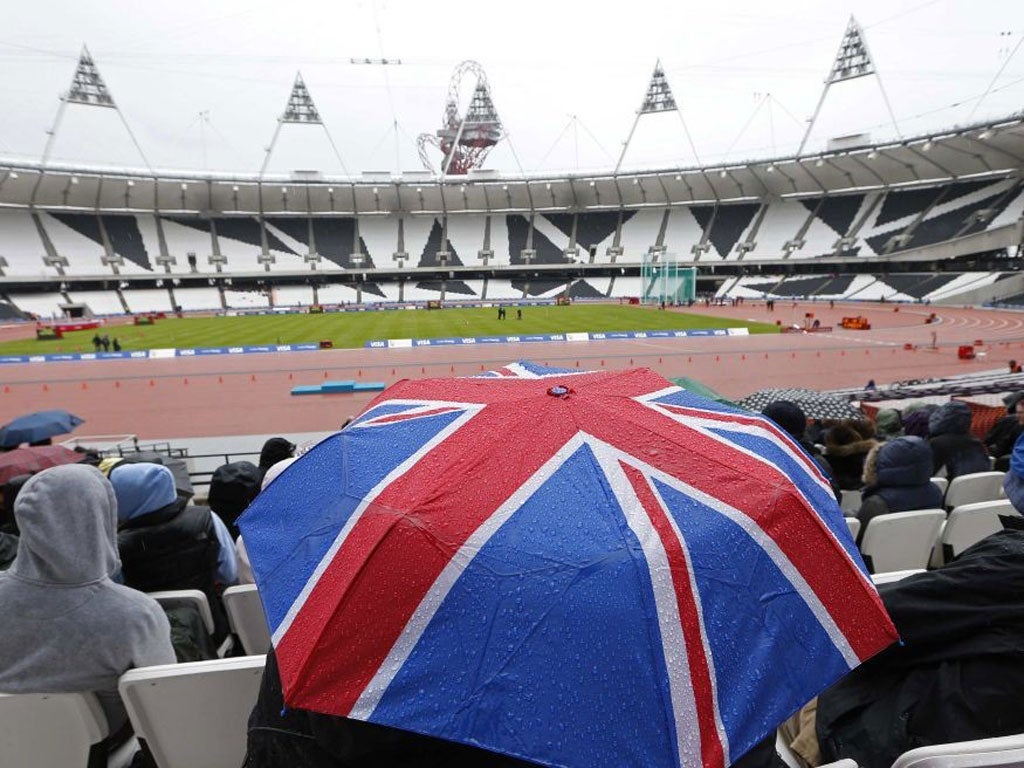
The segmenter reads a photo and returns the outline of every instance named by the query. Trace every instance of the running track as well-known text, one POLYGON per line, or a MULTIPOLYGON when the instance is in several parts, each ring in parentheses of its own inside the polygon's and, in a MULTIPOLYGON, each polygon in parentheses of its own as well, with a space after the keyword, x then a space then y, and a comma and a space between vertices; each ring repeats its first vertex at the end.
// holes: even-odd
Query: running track
POLYGON ((646 366, 667 377, 691 376, 734 399, 770 386, 806 386, 825 389, 924 378, 1004 368, 1010 358, 1024 359, 1024 313, 1002 310, 874 304, 848 306, 777 301, 775 313, 768 313, 763 303, 732 307, 694 307, 703 314, 752 320, 780 320, 784 324, 802 324, 805 312, 813 312, 823 326, 834 326, 835 332, 739 337, 497 345, 382 350, 361 349, 156 360, 95 361, 20 365, 0 367, 0 424, 27 411, 63 407, 85 418, 89 435, 133 433, 144 439, 332 431, 365 406, 373 393, 294 397, 289 394, 292 385, 317 383, 329 378, 392 383, 400 378, 470 375, 525 357, 549 365, 592 369, 646 366), (872 331, 844 331, 837 329, 842 315, 865 315, 872 324, 872 331), (983 341, 975 361, 958 360, 957 346, 983 341), (932 311, 939 317, 936 323, 924 324, 932 311))

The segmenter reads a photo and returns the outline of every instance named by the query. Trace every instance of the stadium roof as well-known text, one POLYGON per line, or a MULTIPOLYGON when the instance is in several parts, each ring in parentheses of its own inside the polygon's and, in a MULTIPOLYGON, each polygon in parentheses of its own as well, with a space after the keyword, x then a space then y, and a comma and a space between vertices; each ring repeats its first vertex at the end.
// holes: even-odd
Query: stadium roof
POLYGON ((703 202, 790 198, 928 184, 1020 173, 1024 168, 1024 112, 1000 120, 960 127, 890 143, 861 143, 857 135, 833 142, 831 151, 794 157, 778 157, 722 166, 573 173, 511 174, 488 170, 442 179, 427 172, 381 173, 366 172, 353 176, 334 176, 315 171, 297 171, 287 176, 64 165, 0 159, 0 206, 76 210, 246 213, 341 214, 435 213, 576 210, 658 207, 703 202))

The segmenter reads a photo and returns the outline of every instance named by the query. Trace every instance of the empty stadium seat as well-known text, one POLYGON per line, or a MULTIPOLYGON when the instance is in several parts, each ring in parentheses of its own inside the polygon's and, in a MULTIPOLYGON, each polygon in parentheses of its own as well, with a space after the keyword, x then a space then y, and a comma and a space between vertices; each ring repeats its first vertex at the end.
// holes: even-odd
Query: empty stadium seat
POLYGON ((255 584, 246 584, 229 587, 225 590, 222 596, 232 630, 240 638, 243 649, 247 654, 265 654, 271 649, 271 638, 260 598, 255 584))
POLYGON ((856 540, 857 537, 861 528, 861 521, 857 518, 848 516, 844 518, 852 537, 856 540))
POLYGON ((58 766, 62 768, 96 768, 107 765, 107 753, 104 741, 109 734, 108 724, 98 701, 92 693, 43 693, 37 694, 0 694, 0 764, 6 768, 38 768, 42 766, 58 766))
POLYGON ((949 483, 948 479, 945 477, 932 477, 931 481, 940 491, 944 496, 948 487, 949 483))
POLYGON ((882 573, 909 569, 926 568, 940 529, 946 518, 945 510, 938 509, 927 509, 884 514, 872 518, 865 529, 860 548, 865 561, 871 573, 882 573))
POLYGON ((940 533, 938 545, 942 563, 947 563, 968 548, 986 537, 1003 529, 999 516, 1020 516, 1009 500, 996 500, 959 505, 952 510, 940 533))
POLYGON ((953 479, 947 489, 944 503, 948 510, 966 504, 996 500, 1001 497, 1002 482, 1005 475, 1001 472, 988 471, 962 475, 953 479))
POLYGON ((856 490, 842 490, 841 495, 842 499, 840 507, 844 514, 855 515, 861 506, 862 498, 862 491, 856 490))
POLYGON ((1024 734, 922 747, 906 752, 895 761, 892 768, 1006 768, 1024 766, 1024 734))
POLYGON ((265 662, 265 656, 246 656, 235 658, 148 667, 127 671, 119 680, 119 690, 136 735, 147 744, 159 768, 236 768, 242 763, 245 753, 248 717, 256 701, 265 662))

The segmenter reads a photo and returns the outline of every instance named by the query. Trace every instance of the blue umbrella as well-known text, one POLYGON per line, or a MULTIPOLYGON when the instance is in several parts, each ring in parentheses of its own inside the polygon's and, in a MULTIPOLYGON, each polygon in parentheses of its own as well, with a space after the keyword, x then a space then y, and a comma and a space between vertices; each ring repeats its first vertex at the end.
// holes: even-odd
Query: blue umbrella
POLYGON ((16 418, 0 429, 0 447, 5 448, 15 447, 23 443, 32 443, 47 439, 55 435, 67 434, 85 421, 81 418, 63 409, 53 409, 29 414, 16 418))
POLYGON ((350 426, 316 445, 270 484, 239 521, 272 635, 286 705, 440 737, 552 766, 723 767, 745 753, 799 706, 896 638, 824 477, 801 449, 767 419, 687 393, 649 370, 578 372, 517 363, 487 376, 399 382, 383 393, 350 426))

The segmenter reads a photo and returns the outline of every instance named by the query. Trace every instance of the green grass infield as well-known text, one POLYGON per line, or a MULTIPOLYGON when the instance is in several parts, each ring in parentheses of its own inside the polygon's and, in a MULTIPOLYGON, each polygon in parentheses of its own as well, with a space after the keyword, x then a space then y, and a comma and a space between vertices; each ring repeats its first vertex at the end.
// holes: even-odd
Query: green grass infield
MULTIPOLYGON (((515 307, 508 307, 506 319, 498 320, 496 308, 447 308, 436 310, 385 310, 360 312, 167 318, 148 326, 110 324, 99 331, 119 340, 123 350, 233 346, 332 341, 334 347, 348 348, 363 347, 369 340, 622 331, 674 330, 745 327, 752 333, 776 333, 779 329, 773 324, 744 321, 643 307, 603 304, 578 305, 522 307, 522 318, 517 320, 515 307)), ((0 355, 92 352, 94 330, 67 332, 62 339, 41 341, 34 339, 0 343, 0 355)))

